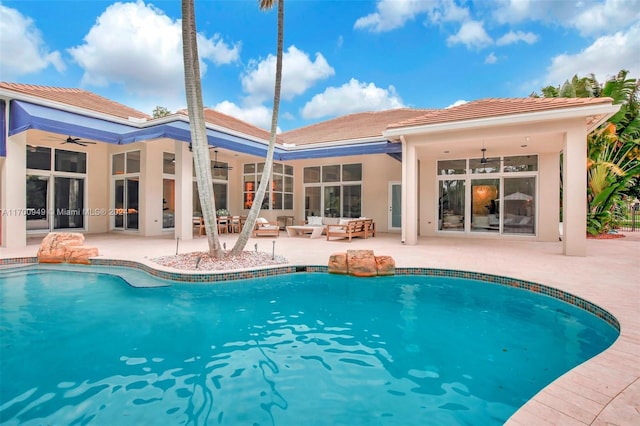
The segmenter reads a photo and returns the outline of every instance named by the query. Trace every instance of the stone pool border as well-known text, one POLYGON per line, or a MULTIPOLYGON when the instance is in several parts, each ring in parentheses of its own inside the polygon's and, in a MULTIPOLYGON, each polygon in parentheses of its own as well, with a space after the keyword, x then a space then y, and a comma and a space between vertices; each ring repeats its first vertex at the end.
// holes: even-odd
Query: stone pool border
MULTIPOLYGON (((140 270, 158 278, 185 283, 198 283, 230 281, 305 272, 313 272, 328 273, 328 266, 318 265, 292 265, 274 266, 236 271, 199 271, 180 272, 158 269, 141 262, 127 260, 105 259, 94 259, 90 259, 90 266, 122 267, 140 270)), ((573 305, 592 314, 605 321, 620 332, 620 324, 616 317, 606 310, 587 300, 562 290, 539 283, 492 274, 448 269, 416 267, 395 267, 395 275, 410 276, 432 276, 470 279, 517 288, 549 296, 573 305)), ((27 265, 35 264, 55 267, 55 264, 39 264, 37 257, 20 257, 18 258, 0 258, 0 267, 27 265)))

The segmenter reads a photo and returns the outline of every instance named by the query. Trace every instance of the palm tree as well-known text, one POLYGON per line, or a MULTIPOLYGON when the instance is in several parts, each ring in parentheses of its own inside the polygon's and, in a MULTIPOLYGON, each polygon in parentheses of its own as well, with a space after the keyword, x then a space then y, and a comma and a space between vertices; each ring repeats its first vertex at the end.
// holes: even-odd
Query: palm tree
POLYGON ((560 87, 547 86, 541 90, 544 97, 611 97, 614 104, 621 104, 620 110, 598 129, 588 135, 588 162, 587 166, 588 186, 587 191, 588 206, 587 229, 589 233, 594 235, 606 232, 615 226, 617 221, 616 212, 620 210, 623 198, 628 194, 633 194, 632 188, 640 183, 640 113, 638 96, 640 80, 628 78, 628 71, 622 69, 616 76, 610 79, 603 85, 599 84, 593 74, 582 78, 575 76, 560 87))
POLYGON ((209 255, 216 258, 221 258, 223 254, 220 244, 216 222, 216 213, 210 165, 210 158, 207 140, 199 65, 199 59, 197 45, 197 34, 195 22, 194 0, 182 0, 182 23, 183 55, 185 79, 185 87, 191 135, 191 141, 196 179, 208 243, 209 255))
POLYGON ((621 210, 623 198, 640 174, 640 145, 637 141, 624 143, 618 135, 614 124, 610 124, 593 132, 589 137, 589 143, 590 147, 587 165, 588 181, 587 195, 589 210, 587 214, 587 229, 590 234, 597 235, 609 231, 621 217, 617 215, 621 210))
MULTIPOLYGON (((284 32, 283 28, 284 24, 284 0, 278 0, 277 46, 276 72, 271 126, 269 144, 264 166, 259 187, 249 212, 244 226, 234 246, 230 252, 230 255, 238 255, 242 253, 255 226, 266 191, 270 181, 273 167, 273 159, 279 111, 282 74, 282 65, 284 32)), ((261 10, 272 9, 275 0, 259 0, 261 10)))

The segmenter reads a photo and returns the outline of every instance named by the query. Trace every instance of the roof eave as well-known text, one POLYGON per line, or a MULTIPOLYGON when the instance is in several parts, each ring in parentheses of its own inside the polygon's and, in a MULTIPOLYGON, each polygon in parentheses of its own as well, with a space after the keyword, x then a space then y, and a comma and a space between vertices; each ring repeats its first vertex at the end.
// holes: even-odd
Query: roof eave
POLYGON ((365 144, 375 142, 385 142, 389 139, 381 136, 376 136, 374 137, 361 138, 353 139, 345 139, 337 141, 322 142, 312 143, 301 145, 296 145, 288 144, 285 140, 285 142, 281 147, 283 151, 292 151, 303 150, 318 149, 342 146, 348 145, 352 145, 365 144))
MULTIPOLYGON (((383 135, 387 137, 441 132, 498 126, 504 125, 523 124, 544 121, 567 119, 595 116, 601 116, 596 122, 600 124, 613 115, 619 110, 620 105, 604 104, 592 105, 571 108, 566 108, 519 114, 514 114, 476 119, 447 122, 395 128, 384 130, 383 135)), ((590 126, 589 132, 597 126, 590 126)))
POLYGON ((84 108, 78 107, 61 102, 53 101, 36 96, 4 89, 0 89, 0 98, 7 100, 16 100, 28 102, 34 104, 61 110, 72 113, 98 119, 141 128, 148 124, 149 120, 133 117, 126 119, 84 108))

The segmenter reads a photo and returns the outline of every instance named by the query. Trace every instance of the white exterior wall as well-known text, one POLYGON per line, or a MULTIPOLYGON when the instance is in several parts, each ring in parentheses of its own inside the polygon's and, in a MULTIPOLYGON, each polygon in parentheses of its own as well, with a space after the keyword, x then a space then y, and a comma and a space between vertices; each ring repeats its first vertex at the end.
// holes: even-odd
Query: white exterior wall
POLYGON ((0 183, 2 187, 0 191, 2 198, 1 202, 2 216, 2 243, 4 248, 20 248, 26 246, 26 133, 22 133, 6 139, 6 157, 1 172, 0 183))
POLYGON ((553 153, 541 154, 538 156, 539 164, 539 172, 537 190, 538 193, 537 204, 538 209, 536 217, 538 222, 538 240, 548 242, 557 242, 559 239, 559 229, 558 224, 560 217, 560 153, 553 153))
POLYGON ((435 236, 438 225, 438 189, 437 182, 434 177, 437 175, 436 161, 427 158, 420 161, 420 190, 419 199, 420 225, 419 234, 425 236, 435 236))
POLYGON ((586 256, 586 230, 587 196, 586 192, 587 182, 586 164, 587 160, 587 150, 586 131, 581 120, 576 120, 568 125, 564 140, 563 171, 563 251, 564 255, 586 256))
MULTIPOLYGON (((87 175, 85 183, 87 194, 85 207, 91 211, 98 212, 108 212, 110 204, 110 178, 109 180, 110 166, 109 145, 100 143, 87 147, 83 147, 69 146, 69 149, 79 151, 87 152, 87 175)), ((105 233, 109 231, 110 221, 109 215, 96 215, 85 216, 86 233, 105 233)))
POLYGON ((193 170, 193 164, 192 155, 188 148, 188 144, 176 141, 174 145, 176 157, 175 172, 175 237, 184 240, 191 240, 193 237, 193 227, 192 223, 193 213, 193 205, 192 201, 193 193, 193 180, 192 176, 193 170))

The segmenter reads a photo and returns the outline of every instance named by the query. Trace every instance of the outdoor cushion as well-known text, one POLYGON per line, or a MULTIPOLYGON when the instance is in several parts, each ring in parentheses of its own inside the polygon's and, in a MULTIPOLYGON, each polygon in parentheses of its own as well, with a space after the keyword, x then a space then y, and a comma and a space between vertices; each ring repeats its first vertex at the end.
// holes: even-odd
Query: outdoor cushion
POLYGON ((307 218, 308 224, 308 225, 313 226, 321 226, 323 225, 322 221, 322 217, 318 216, 310 216, 307 218))

